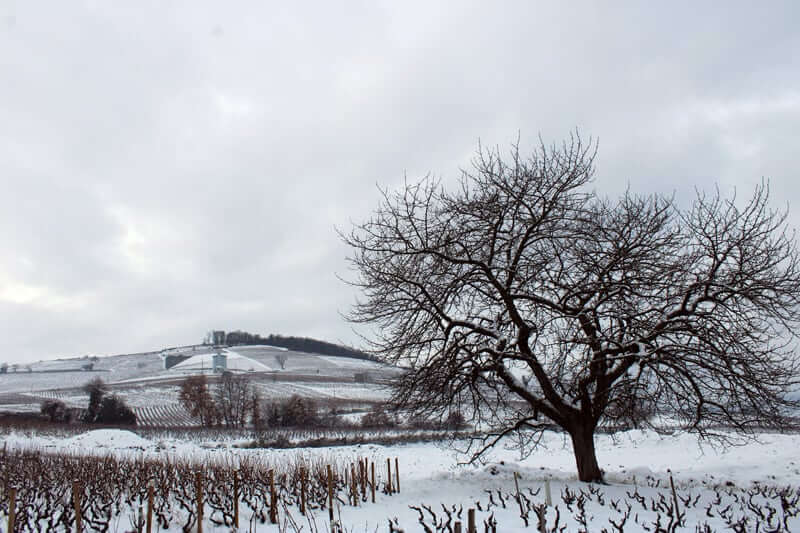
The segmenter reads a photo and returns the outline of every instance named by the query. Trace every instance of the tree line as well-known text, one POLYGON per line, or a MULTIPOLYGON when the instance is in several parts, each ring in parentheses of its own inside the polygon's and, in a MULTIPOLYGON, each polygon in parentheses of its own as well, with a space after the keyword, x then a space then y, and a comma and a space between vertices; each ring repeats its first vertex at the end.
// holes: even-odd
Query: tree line
POLYGON ((467 427, 465 418, 457 408, 440 419, 419 415, 403 421, 384 404, 377 404, 363 416, 359 424, 339 418, 340 411, 335 403, 320 403, 312 398, 296 395, 286 398, 273 398, 264 401, 249 375, 226 372, 217 380, 211 383, 205 374, 187 376, 180 384, 179 400, 189 414, 205 427, 219 426, 230 428, 252 427, 257 430, 282 427, 327 428, 337 427, 392 428, 402 425, 414 429, 462 430, 467 427))
POLYGON ((212 384, 204 374, 188 376, 181 383, 179 397, 181 403, 191 415, 204 427, 219 426, 238 428, 250 425, 257 429, 264 427, 289 427, 300 426, 313 427, 321 424, 319 405, 312 399, 294 396, 282 401, 263 402, 258 390, 253 384, 249 376, 226 372, 212 384))
POLYGON ((328 342, 306 337, 286 336, 271 334, 266 337, 242 331, 237 330, 227 333, 226 342, 229 346, 266 344, 291 350, 301 352, 343 357, 365 360, 375 360, 371 355, 356 349, 328 342))

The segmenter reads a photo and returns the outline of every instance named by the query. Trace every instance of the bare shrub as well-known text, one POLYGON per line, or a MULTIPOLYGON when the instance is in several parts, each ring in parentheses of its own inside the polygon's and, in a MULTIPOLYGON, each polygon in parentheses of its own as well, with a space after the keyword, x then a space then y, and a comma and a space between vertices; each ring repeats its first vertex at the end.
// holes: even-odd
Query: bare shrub
POLYGON ((112 424, 135 425, 137 421, 135 413, 128 407, 123 399, 115 395, 112 395, 103 397, 94 420, 95 423, 112 424))
POLYGON ((316 427, 320 425, 319 406, 315 400, 297 395, 294 395, 283 401, 272 402, 266 406, 267 425, 271 427, 316 427))
POLYGON ((377 404, 367 413, 363 415, 360 422, 362 427, 371 429, 394 428, 398 425, 395 417, 390 414, 386 406, 382 404, 377 404))
POLYGON ((72 420, 72 411, 68 409, 66 405, 63 401, 55 399, 45 399, 40 406, 40 412, 47 417, 50 422, 55 422, 70 423, 72 420))

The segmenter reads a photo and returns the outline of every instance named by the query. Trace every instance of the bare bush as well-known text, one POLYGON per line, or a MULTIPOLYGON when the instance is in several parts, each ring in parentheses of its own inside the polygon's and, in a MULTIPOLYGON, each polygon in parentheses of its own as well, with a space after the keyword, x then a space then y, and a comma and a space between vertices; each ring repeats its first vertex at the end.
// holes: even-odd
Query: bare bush
POLYGON ((63 401, 55 399, 46 399, 41 403, 40 412, 47 417, 50 422, 57 422, 68 423, 72 421, 72 413, 63 401))
POLYGON ((367 413, 362 416, 361 421, 361 426, 365 428, 375 429, 376 428, 393 428, 398 425, 396 417, 391 414, 386 406, 382 404, 377 404, 367 413))
POLYGON ((110 395, 102 398, 98 411, 94 420, 95 423, 108 424, 136 425, 137 420, 135 413, 128 407, 123 399, 115 395, 110 395))
POLYGON ((268 403, 265 408, 266 414, 266 422, 269 427, 315 427, 320 425, 321 418, 319 412, 319 406, 315 400, 297 395, 294 395, 285 400, 268 403))

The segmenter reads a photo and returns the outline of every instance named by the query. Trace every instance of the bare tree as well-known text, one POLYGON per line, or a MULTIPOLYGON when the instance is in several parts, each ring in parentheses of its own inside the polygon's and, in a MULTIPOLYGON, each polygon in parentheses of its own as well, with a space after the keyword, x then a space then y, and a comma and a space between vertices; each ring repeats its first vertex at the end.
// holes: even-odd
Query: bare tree
POLYGON ((253 388, 250 378, 246 375, 224 372, 214 388, 214 399, 219 419, 225 426, 235 428, 242 427, 246 424, 253 405, 253 388))
POLYGON ((215 423, 216 415, 216 406, 209 390, 207 377, 203 374, 187 376, 181 383, 179 395, 179 400, 192 417, 197 418, 202 426, 210 426, 215 423))
POLYGON ((781 429, 788 408, 798 407, 785 394, 797 383, 798 363, 793 350, 800 313, 800 271, 794 235, 786 230, 785 215, 768 208, 768 186, 758 186, 748 202, 699 193, 692 206, 682 207, 671 197, 626 193, 615 201, 603 198, 590 189, 596 146, 575 136, 561 146, 539 146, 525 159, 515 145, 506 159, 498 151, 479 148, 471 169, 464 171, 459 187, 450 192, 430 177, 394 192, 383 191, 383 200, 370 219, 341 236, 352 248, 351 262, 358 276, 351 282, 363 292, 348 318, 357 323, 370 324, 372 350, 387 360, 410 368, 395 388, 394 401, 401 408, 446 416, 454 401, 467 401, 478 424, 488 432, 470 451, 477 457, 507 435, 533 446, 542 429, 555 424, 570 435, 581 481, 602 480, 594 446, 594 434, 601 423, 612 425, 633 418, 640 424, 654 422, 641 414, 664 409, 685 428, 707 438, 720 423, 746 434, 756 426, 781 429))
POLYGON ((95 377, 83 386, 83 390, 89 395, 89 400, 86 412, 84 416, 84 421, 90 423, 94 423, 96 420, 104 397, 109 391, 108 385, 99 377, 95 377))

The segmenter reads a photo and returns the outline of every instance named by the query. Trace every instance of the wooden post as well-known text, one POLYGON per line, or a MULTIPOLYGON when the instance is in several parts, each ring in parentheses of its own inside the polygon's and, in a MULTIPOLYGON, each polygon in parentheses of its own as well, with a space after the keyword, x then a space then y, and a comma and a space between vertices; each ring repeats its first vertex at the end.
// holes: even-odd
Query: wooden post
POLYGON ((234 525, 237 529, 239 526, 239 479, 238 470, 233 470, 233 516, 234 525))
POLYGON ((146 533, 152 533, 152 519, 154 500, 154 488, 152 484, 149 483, 147 493, 147 508, 146 529, 146 533))
POLYGON ((475 520, 475 509, 469 509, 468 512, 468 520, 467 533, 476 533, 475 520))
POLYGON ((352 472, 350 483, 350 492, 353 496, 353 506, 358 508, 358 478, 356 478, 356 464, 351 464, 350 468, 352 472))
POLYGON ((345 475, 345 490, 348 498, 348 502, 352 505, 352 480, 350 474, 351 469, 346 466, 344 467, 345 475))
POLYGON ((391 461, 388 457, 387 460, 387 491, 390 496, 392 493, 392 486, 391 465, 391 461))
POLYGON ((545 483, 545 503, 548 507, 552 505, 552 498, 551 493, 550 480, 546 478, 545 483))
POLYGON ((197 513, 197 533, 202 533, 203 509, 203 485, 202 472, 197 470, 195 477, 195 481, 197 513))
POLYGON ((329 518, 332 525, 334 519, 333 490, 333 483, 334 483, 332 470, 330 465, 327 465, 328 489, 329 513, 329 518))
POLYGON ((82 533, 82 524, 81 501, 81 492, 82 490, 80 482, 77 480, 73 480, 73 502, 75 513, 75 529, 76 533, 82 533))
POLYGON ((301 467, 300 471, 301 491, 300 513, 305 516, 306 508, 306 474, 305 469, 301 467))
POLYGON ((395 477, 396 479, 395 490, 398 494, 400 492, 400 488, 399 467, 399 460, 396 456, 395 461, 395 477))
POLYGON ((273 524, 277 524, 277 494, 275 489, 274 480, 274 471, 270 469, 269 473, 270 493, 270 522, 273 524))
POLYGON ((375 466, 374 462, 371 462, 371 500, 374 505, 375 501, 375 495, 376 483, 375 470, 375 466))
POLYGON ((367 459, 365 458, 359 461, 359 468, 361 475, 361 497, 363 501, 366 501, 367 477, 367 471, 368 473, 367 464, 367 459))
POLYGON ((7 531, 10 533, 14 532, 15 520, 15 516, 16 496, 17 492, 16 488, 9 488, 8 493, 9 500, 8 515, 8 526, 7 531))
POLYGON ((460 521, 456 521, 454 525, 454 533, 462 533, 462 525, 460 521))

